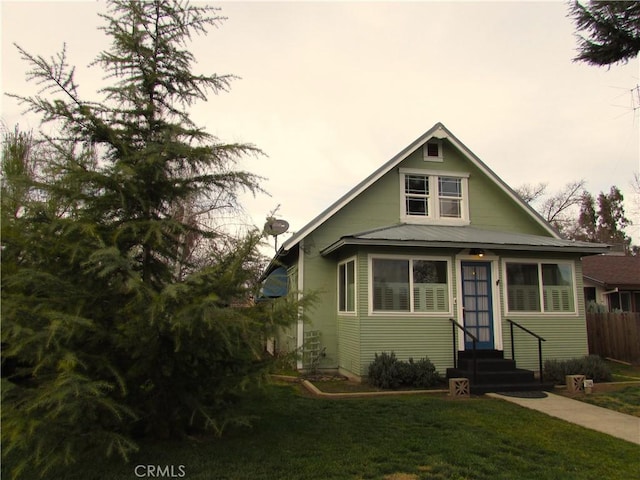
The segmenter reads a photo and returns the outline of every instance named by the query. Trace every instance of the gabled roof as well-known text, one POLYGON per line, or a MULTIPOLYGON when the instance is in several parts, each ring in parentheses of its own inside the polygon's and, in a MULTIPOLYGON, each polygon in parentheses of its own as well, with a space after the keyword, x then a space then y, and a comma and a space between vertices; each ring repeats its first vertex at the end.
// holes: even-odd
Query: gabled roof
POLYGON ((636 289, 640 289, 640 256, 604 255, 588 257, 582 259, 583 271, 584 277, 607 288, 624 287, 636 289))
POLYGON ((525 202, 501 179, 483 162, 459 140, 441 123, 437 123, 430 129, 344 195, 283 243, 281 251, 286 252, 303 239, 352 200, 400 163, 430 139, 446 139, 455 147, 473 164, 491 179, 529 215, 538 223, 554 238, 561 238, 556 230, 539 214, 529 205, 525 202))
POLYGON ((603 253, 609 249, 607 245, 560 239, 552 237, 515 233, 491 231, 469 226, 450 226, 399 224, 391 226, 345 236, 321 251, 321 255, 327 255, 346 245, 404 246, 454 248, 475 248, 509 250, 519 250, 551 252, 556 251, 591 254, 603 253))

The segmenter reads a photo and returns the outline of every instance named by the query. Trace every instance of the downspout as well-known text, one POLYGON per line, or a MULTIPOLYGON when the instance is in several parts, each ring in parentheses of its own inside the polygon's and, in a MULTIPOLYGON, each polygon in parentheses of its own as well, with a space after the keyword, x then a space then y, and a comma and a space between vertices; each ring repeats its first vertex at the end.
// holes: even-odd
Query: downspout
MULTIPOLYGON (((303 357, 304 335, 304 327, 302 307, 299 307, 297 325, 297 349, 298 353, 296 365, 298 371, 303 369, 303 357)), ((304 251, 303 244, 304 240, 300 240, 298 248, 299 249, 298 256, 298 271, 297 280, 298 300, 301 300, 303 295, 304 281, 304 251)))

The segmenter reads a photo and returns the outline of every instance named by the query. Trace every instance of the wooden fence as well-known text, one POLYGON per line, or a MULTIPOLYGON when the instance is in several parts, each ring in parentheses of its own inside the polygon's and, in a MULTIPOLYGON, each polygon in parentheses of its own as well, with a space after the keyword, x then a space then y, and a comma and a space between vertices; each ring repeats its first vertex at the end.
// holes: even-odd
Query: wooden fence
POLYGON ((589 353, 637 364, 640 364, 640 313, 587 313, 586 317, 587 325, 589 353))

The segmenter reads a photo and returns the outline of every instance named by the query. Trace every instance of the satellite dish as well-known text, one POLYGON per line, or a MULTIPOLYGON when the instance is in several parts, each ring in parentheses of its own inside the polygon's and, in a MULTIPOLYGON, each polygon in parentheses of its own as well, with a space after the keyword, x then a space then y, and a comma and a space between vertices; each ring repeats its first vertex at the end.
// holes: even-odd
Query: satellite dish
POLYGON ((271 217, 266 219, 267 221, 264 226, 264 232, 268 235, 272 236, 276 236, 286 232, 289 228, 289 224, 287 221, 280 219, 276 219, 271 217))
POLYGON ((266 222, 264 226, 264 231, 267 235, 274 236, 275 242, 275 250, 277 254, 278 250, 277 236, 287 231, 289 227, 289 223, 286 221, 281 219, 277 219, 272 217, 268 217, 266 222))

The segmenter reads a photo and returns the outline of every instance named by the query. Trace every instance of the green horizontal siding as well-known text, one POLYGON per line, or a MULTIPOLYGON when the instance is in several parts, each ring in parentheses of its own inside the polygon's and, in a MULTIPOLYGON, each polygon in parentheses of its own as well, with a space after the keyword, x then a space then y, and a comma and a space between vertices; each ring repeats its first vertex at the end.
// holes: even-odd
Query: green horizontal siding
MULTIPOLYGON (((555 317, 543 318, 518 318, 513 320, 544 338, 546 342, 542 342, 543 361, 549 359, 564 359, 578 357, 586 355, 588 351, 587 344, 586 326, 584 317, 568 317, 559 318, 555 317)), ((538 340, 514 326, 515 360, 519 368, 538 370, 538 340)), ((505 356, 511 359, 511 345, 509 324, 505 321, 503 325, 503 335, 505 346, 505 356)))
POLYGON ((393 351, 400 360, 407 360, 411 357, 415 360, 427 357, 432 361, 441 372, 453 365, 452 346, 452 331, 448 317, 436 318, 414 317, 415 318, 399 317, 375 316, 377 317, 366 317, 361 320, 361 363, 364 368, 360 375, 366 375, 366 369, 373 360, 376 353, 393 351))
POLYGON ((338 353, 339 367, 353 373, 359 374, 361 370, 360 347, 360 323, 359 318, 352 316, 340 316, 338 319, 338 353))
POLYGON ((304 240, 305 249, 304 266, 304 291, 315 295, 319 298, 305 311, 306 321, 303 328, 305 332, 312 331, 320 331, 320 348, 324 350, 324 354, 321 358, 318 367, 325 369, 337 369, 338 349, 337 340, 338 336, 337 323, 337 263, 334 259, 324 258, 317 253, 314 233, 304 240))
MULTIPOLYGON (((543 361, 549 359, 565 359, 579 357, 588 354, 587 334, 583 290, 582 269, 580 260, 574 260, 576 276, 575 280, 578 296, 577 315, 554 315, 550 314, 540 315, 521 316, 507 315, 505 299, 501 297, 501 308, 504 319, 508 318, 514 321, 542 337, 546 340, 542 345, 543 361)), ((514 326, 515 360, 519 368, 538 370, 538 343, 536 338, 514 326)), ((503 320, 503 336, 505 356, 511 359, 511 343, 509 322, 503 320)), ((559 260, 558 255, 550 259, 559 260)), ((528 256, 522 258, 532 258, 528 256)))
MULTIPOLYGON (((360 321, 360 337, 359 352, 361 369, 352 373, 362 376, 367 376, 368 367, 377 353, 393 351, 400 360, 412 359, 417 360, 427 357, 433 362, 441 373, 453 365, 451 324, 448 315, 438 316, 425 315, 408 316, 377 314, 369 315, 369 256, 396 254, 412 256, 433 256, 449 258, 454 271, 455 264, 454 251, 439 249, 421 249, 415 248, 407 249, 378 248, 374 249, 362 249, 358 255, 358 314, 360 321)), ((456 287, 455 271, 449 283, 454 292, 456 287)))

